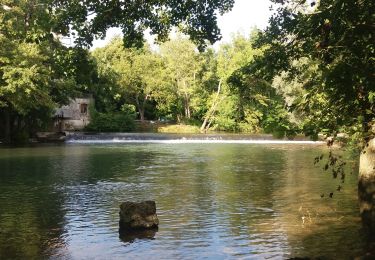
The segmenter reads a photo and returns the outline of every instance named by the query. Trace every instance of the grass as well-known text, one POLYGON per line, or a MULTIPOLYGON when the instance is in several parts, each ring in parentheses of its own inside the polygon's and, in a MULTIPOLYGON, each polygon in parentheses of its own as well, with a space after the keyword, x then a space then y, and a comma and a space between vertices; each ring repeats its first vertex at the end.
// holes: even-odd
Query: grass
POLYGON ((159 126, 157 130, 157 132, 164 133, 200 133, 200 130, 198 126, 181 124, 171 124, 169 125, 159 126))
POLYGON ((136 121, 136 122, 135 132, 162 133, 182 133, 180 134, 189 133, 200 133, 200 131, 199 126, 190 124, 165 122, 155 121, 148 121, 144 120, 146 121, 136 121))

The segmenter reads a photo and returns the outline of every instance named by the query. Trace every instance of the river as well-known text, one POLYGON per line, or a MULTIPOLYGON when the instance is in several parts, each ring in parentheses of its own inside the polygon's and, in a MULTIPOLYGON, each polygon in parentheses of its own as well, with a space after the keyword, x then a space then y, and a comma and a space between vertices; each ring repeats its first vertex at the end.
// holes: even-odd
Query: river
POLYGON ((357 172, 349 173, 357 166, 348 159, 346 183, 333 179, 330 174, 322 170, 323 164, 314 165, 314 157, 329 153, 326 147, 309 143, 286 143, 206 141, 181 141, 143 142, 73 142, 57 145, 37 145, 32 147, 0 148, 0 259, 57 259, 232 259, 279 259, 293 257, 325 257, 329 259, 345 259, 363 254, 366 246, 358 212, 357 193, 357 172), (155 200, 160 224, 158 232, 118 236, 119 203, 127 201, 155 200), (337 192, 338 185, 343 188, 337 192))

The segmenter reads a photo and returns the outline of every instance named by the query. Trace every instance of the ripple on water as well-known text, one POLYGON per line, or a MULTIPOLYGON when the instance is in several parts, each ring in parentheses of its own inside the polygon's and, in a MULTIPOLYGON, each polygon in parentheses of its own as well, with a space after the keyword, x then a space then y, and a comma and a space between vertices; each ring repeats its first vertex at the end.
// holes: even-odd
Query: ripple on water
POLYGON ((355 198, 356 181, 348 179, 341 197, 337 195, 331 200, 319 198, 320 193, 337 187, 321 173, 321 167, 314 168, 310 160, 317 153, 321 153, 320 148, 296 147, 286 145, 278 146, 222 144, 170 144, 112 145, 85 146, 73 145, 45 150, 37 157, 37 149, 30 149, 30 159, 25 152, 5 168, 1 158, 12 158, 0 156, 0 168, 10 171, 0 175, 0 259, 7 252, 6 258, 11 258, 11 247, 17 258, 49 258, 84 259, 88 258, 107 259, 143 259, 147 258, 176 259, 197 259, 201 258, 220 259, 259 259, 270 258, 281 259, 293 256, 310 256, 321 255, 336 259, 362 252, 362 242, 359 221, 355 219, 357 209, 355 198), (139 201, 149 199, 156 200, 160 224, 159 230, 153 234, 119 236, 118 229, 119 204, 125 200, 139 201), (302 225, 301 217, 310 213, 313 222, 302 225), (28 247, 21 241, 28 241, 28 247))

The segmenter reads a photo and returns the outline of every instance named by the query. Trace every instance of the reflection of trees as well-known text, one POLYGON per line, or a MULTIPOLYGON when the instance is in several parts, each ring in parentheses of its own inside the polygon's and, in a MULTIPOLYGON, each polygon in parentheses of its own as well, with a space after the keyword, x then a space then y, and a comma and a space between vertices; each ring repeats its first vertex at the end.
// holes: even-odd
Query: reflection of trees
POLYGON ((361 231, 360 219, 358 215, 357 202, 356 185, 357 179, 353 176, 347 176, 346 183, 342 184, 339 180, 333 180, 330 174, 322 170, 324 164, 315 166, 313 164, 313 158, 321 153, 325 153, 324 150, 311 149, 292 148, 285 151, 286 162, 283 176, 280 180, 271 199, 275 202, 274 208, 278 213, 277 221, 285 232, 292 249, 291 256, 322 256, 335 259, 353 258, 361 254, 361 250, 363 246, 361 231), (343 187, 340 192, 336 191, 338 184, 343 187), (334 192, 333 198, 329 198, 329 192, 334 192), (323 198, 320 197, 324 194, 323 198))
POLYGON ((155 171, 159 174, 154 178, 156 190, 151 191, 155 194, 163 194, 157 198, 158 206, 162 213, 160 221, 176 228, 172 230, 162 230, 169 233, 178 241, 190 238, 198 238, 203 241, 210 241, 215 236, 234 237, 244 235, 249 242, 253 234, 264 233, 264 223, 269 223, 271 227, 274 219, 272 211, 273 203, 272 197, 284 164, 283 150, 271 150, 265 147, 229 145, 211 145, 198 148, 193 146, 184 148, 178 148, 166 157, 168 161, 163 162, 176 165, 170 168, 160 168, 155 171))
MULTIPOLYGON (((26 259, 41 258, 48 256, 64 255, 65 242, 63 236, 65 226, 69 220, 66 216, 67 211, 74 210, 76 215, 85 211, 91 206, 104 200, 111 201, 117 194, 111 189, 98 190, 91 186, 79 185, 110 179, 125 172, 127 179, 130 167, 138 165, 141 160, 149 160, 142 152, 134 152, 130 150, 122 150, 103 147, 75 146, 47 147, 0 150, 0 258, 22 258, 26 259)), ((109 209, 103 206, 103 214, 109 209)), ((114 201, 115 207, 119 206, 114 201)), ((117 214, 112 218, 117 219, 117 214)))
POLYGON ((54 174, 51 170, 51 166, 46 156, 39 156, 28 155, 23 149, 12 149, 11 152, 14 156, 8 157, 0 157, 0 166, 1 170, 0 181, 0 258, 32 259, 45 257, 47 255, 55 255, 58 249, 64 246, 61 237, 63 233, 63 219, 64 215, 61 205, 63 200, 62 196, 55 191, 50 178, 54 174))
POLYGON ((156 200, 159 214, 160 223, 165 223, 162 226, 162 232, 171 236, 175 239, 174 243, 178 245, 185 246, 181 242, 187 238, 198 237, 202 239, 207 238, 207 232, 206 225, 211 221, 210 217, 214 211, 212 196, 212 182, 207 172, 207 167, 211 162, 207 156, 196 146, 175 146, 171 149, 165 149, 162 157, 156 156, 151 163, 156 167, 142 171, 145 177, 149 174, 154 174, 153 184, 151 187, 150 193, 154 195, 156 200))
MULTIPOLYGON (((9 155, 4 155, 4 150, 0 151, 0 258, 39 258, 43 256, 65 256, 66 241, 77 247, 84 247, 90 238, 93 245, 102 235, 86 237, 86 227, 95 227, 90 232, 118 233, 118 206, 122 200, 156 200, 160 227, 155 239, 168 239, 167 246, 192 247, 202 250, 215 244, 211 249, 230 248, 235 253, 241 245, 246 251, 274 252, 293 248, 292 256, 316 256, 319 250, 325 250, 329 256, 338 256, 330 251, 343 245, 342 255, 351 250, 358 250, 359 222, 355 205, 356 196, 354 188, 357 179, 349 177, 341 192, 334 195, 334 199, 322 198, 318 195, 337 187, 329 175, 322 173, 321 168, 313 168, 312 159, 319 151, 286 146, 280 147, 248 145, 149 145, 105 146, 77 146, 49 147, 28 150, 16 149, 9 155), (314 217, 312 223, 302 224, 301 217, 308 208, 314 217), (80 226, 85 226, 85 230, 75 230, 77 222, 80 226)), ((134 238, 123 239, 127 243, 134 238)), ((71 254, 77 253, 73 248, 71 254)))
POLYGON ((59 148, 59 156, 58 160, 54 160, 53 165, 56 179, 62 184, 75 184, 90 183, 94 184, 98 181, 104 180, 123 179, 127 179, 136 173, 134 169, 143 162, 147 162, 155 156, 153 152, 149 151, 146 152, 136 146, 125 147, 119 146, 106 146, 72 145, 59 148))
POLYGON ((168 155, 169 161, 164 163, 176 164, 174 167, 155 170, 156 175, 153 194, 164 194, 156 198, 165 218, 161 223, 165 221, 175 229, 162 231, 174 237, 182 247, 182 240, 198 238, 204 241, 212 241, 212 236, 218 235, 228 247, 236 248, 237 243, 248 243, 248 248, 265 252, 287 250, 293 248, 292 256, 314 256, 325 250, 329 256, 335 256, 332 251, 340 247, 340 243, 345 244, 347 249, 341 251, 343 255, 355 248, 359 251, 362 246, 358 245, 359 225, 354 194, 355 178, 349 179, 340 193, 336 193, 333 199, 327 198, 327 192, 338 187, 337 183, 333 181, 329 175, 322 173, 320 168, 314 168, 312 159, 319 151, 290 146, 277 147, 225 145, 213 145, 195 150, 190 154, 177 151, 168 155), (301 217, 306 214, 309 209, 314 218, 314 226, 306 222, 303 226, 301 217), (326 192, 326 197, 322 200, 319 195, 326 192), (352 236, 342 243, 343 238, 352 236), (240 238, 238 242, 232 238, 240 238))
POLYGON ((126 230, 128 231, 122 232, 120 230, 119 237, 123 242, 128 243, 132 243, 137 239, 154 239, 155 236, 158 230, 158 228, 151 228, 153 229, 139 230, 132 231, 126 230))
MULTIPOLYGON (((273 208, 274 200, 271 199, 278 182, 285 163, 282 150, 272 150, 263 146, 240 146, 236 145, 220 150, 216 158, 216 163, 212 165, 210 171, 216 184, 215 194, 218 205, 218 211, 221 221, 225 223, 220 225, 228 226, 230 232, 235 236, 245 236, 250 244, 253 236, 260 233, 266 236, 265 232, 269 231, 274 234, 273 225, 274 221, 273 208)), ((270 248, 273 245, 269 244, 270 248)))

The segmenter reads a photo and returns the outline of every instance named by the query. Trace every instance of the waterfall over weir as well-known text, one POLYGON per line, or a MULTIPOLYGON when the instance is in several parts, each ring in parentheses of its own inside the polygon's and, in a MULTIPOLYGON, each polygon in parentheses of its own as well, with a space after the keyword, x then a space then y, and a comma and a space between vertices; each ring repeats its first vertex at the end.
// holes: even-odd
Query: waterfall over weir
POLYGON ((101 133, 97 134, 77 133, 69 133, 66 139, 66 143, 89 144, 100 144, 123 143, 154 143, 177 144, 233 144, 300 144, 321 145, 325 143, 321 141, 311 141, 303 137, 299 137, 294 140, 282 139, 276 139, 271 136, 273 135, 261 135, 225 134, 170 134, 148 133, 101 133))

